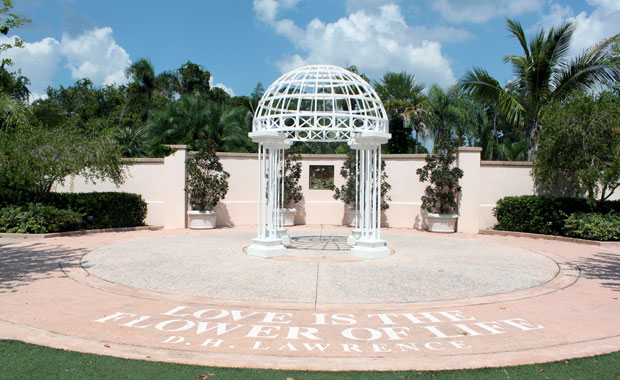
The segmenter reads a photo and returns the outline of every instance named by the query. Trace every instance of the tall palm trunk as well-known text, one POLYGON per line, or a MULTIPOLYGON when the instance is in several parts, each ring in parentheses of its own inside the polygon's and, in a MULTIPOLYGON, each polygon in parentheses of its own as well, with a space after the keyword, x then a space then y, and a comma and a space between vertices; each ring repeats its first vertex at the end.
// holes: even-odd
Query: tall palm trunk
POLYGON ((152 97, 152 92, 150 89, 147 94, 147 116, 146 120, 148 123, 151 119, 151 115, 152 97))
POLYGON ((528 149, 527 158, 530 162, 534 160, 536 155, 537 147, 537 139, 540 127, 539 120, 535 118, 529 122, 528 129, 528 149))
POLYGON ((492 135, 493 142, 491 145, 490 149, 489 158, 491 160, 493 160, 494 151, 494 147, 498 144, 497 133, 497 116, 496 112, 494 112, 493 125, 493 137, 492 135))

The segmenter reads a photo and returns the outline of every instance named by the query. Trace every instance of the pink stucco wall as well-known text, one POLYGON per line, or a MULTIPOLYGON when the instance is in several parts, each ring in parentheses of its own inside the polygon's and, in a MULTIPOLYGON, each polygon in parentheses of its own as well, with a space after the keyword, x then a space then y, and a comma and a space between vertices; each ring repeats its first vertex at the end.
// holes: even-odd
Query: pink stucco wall
MULTIPOLYGON (((122 191, 142 194, 148 205, 147 224, 160 225, 169 228, 181 228, 186 225, 186 203, 183 188, 184 176, 183 163, 188 155, 183 146, 176 146, 177 150, 174 154, 164 159, 136 159, 130 161, 131 165, 127 167, 128 176, 124 184, 118 188, 110 183, 104 182, 94 185, 77 178, 68 178, 63 185, 57 186, 56 190, 81 192, 98 191, 122 191)), ((459 231, 472 232, 492 227, 496 221, 492 214, 492 209, 498 199, 510 195, 534 194, 533 180, 530 175, 531 163, 523 162, 480 162, 480 148, 459 148, 458 165, 464 170, 458 227, 459 231)), ((420 207, 425 184, 419 182, 415 171, 424 165, 424 155, 407 154, 403 155, 382 155, 386 162, 386 173, 391 186, 389 208, 382 216, 384 226, 421 229, 425 227, 424 213, 420 207)), ((220 153, 219 157, 225 170, 231 174, 229 181, 229 192, 217 207, 218 215, 217 223, 221 226, 251 226, 257 224, 257 167, 256 154, 230 153, 220 153)), ((333 199, 333 192, 328 190, 314 190, 309 188, 309 165, 334 165, 335 185, 339 186, 344 182, 339 173, 346 155, 302 155, 302 176, 300 181, 305 199, 297 206, 296 224, 315 224, 338 225, 345 223, 346 206, 341 202, 333 199)), ((620 194, 615 194, 615 199, 620 199, 620 194)))

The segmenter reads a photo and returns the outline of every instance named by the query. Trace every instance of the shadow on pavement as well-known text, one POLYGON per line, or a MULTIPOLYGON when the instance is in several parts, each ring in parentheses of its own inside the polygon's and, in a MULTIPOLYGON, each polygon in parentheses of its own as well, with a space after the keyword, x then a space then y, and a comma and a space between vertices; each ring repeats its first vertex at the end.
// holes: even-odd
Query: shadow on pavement
POLYGON ((290 246, 288 248, 304 250, 332 250, 337 251, 346 250, 350 250, 350 248, 347 244, 347 236, 327 236, 323 235, 321 236, 300 236, 292 237, 290 246))
POLYGON ((620 254, 616 254, 608 252, 599 252, 592 257, 582 260, 576 264, 582 269, 582 275, 586 278, 600 280, 603 286, 611 289, 615 291, 620 291, 620 254))
POLYGON ((59 264, 62 260, 64 267, 70 267, 79 265, 76 261, 73 265, 71 258, 78 257, 82 255, 84 251, 80 249, 69 249, 65 247, 51 246, 38 242, 36 243, 0 246, 0 293, 15 292, 17 287, 23 286, 35 281, 48 278, 61 274, 59 264))

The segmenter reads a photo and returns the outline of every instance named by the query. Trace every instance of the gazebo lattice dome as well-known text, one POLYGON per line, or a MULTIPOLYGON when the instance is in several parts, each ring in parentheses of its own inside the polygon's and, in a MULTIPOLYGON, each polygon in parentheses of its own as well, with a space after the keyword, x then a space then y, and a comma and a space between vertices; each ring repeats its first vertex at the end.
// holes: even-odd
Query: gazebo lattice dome
POLYGON ((342 142, 350 141, 359 132, 388 132, 388 119, 382 103, 373 87, 357 74, 337 66, 327 65, 309 65, 291 71, 283 75, 270 85, 259 102, 253 122, 253 132, 268 131, 285 132, 287 138, 293 141, 342 142))
POLYGON ((381 217, 381 146, 390 138, 387 115, 380 99, 371 85, 358 75, 340 67, 328 65, 311 65, 299 68, 283 75, 269 86, 259 102, 253 121, 253 130, 249 135, 258 145, 258 183, 257 236, 248 248, 249 255, 267 258, 286 255, 286 244, 290 244, 291 240, 284 225, 286 162, 286 151, 294 141, 325 142, 346 142, 355 152, 355 228, 348 240, 353 256, 369 259, 389 257, 389 250, 380 235, 381 217))

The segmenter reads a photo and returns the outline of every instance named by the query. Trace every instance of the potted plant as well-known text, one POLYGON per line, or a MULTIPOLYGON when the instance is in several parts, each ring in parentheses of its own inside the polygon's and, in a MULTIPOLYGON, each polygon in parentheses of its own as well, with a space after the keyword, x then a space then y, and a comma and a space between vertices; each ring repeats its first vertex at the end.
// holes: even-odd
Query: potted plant
POLYGON ((216 224, 216 213, 214 209, 218 203, 226 194, 228 190, 228 179, 230 176, 223 168, 216 154, 214 145, 210 142, 200 145, 199 150, 186 161, 187 180, 185 189, 189 197, 189 202, 192 210, 188 211, 190 228, 195 229, 200 229, 215 228, 216 224))
MULTIPOLYGON (((347 157, 340 171, 340 175, 344 178, 345 182, 340 188, 334 186, 334 199, 343 201, 348 206, 346 213, 347 225, 354 227, 357 216, 356 205, 356 158, 355 151, 351 150, 347 155, 347 157)), ((391 185, 387 181, 387 176, 385 172, 385 161, 381 159, 381 210, 385 210, 389 208, 387 201, 392 200, 387 194, 391 188, 391 185)))
POLYGON ((302 188, 299 182, 302 170, 301 157, 298 153, 294 152, 289 149, 285 152, 284 175, 284 196, 282 213, 284 217, 284 226, 290 226, 294 225, 295 220, 296 208, 292 207, 295 203, 299 203, 303 198, 302 188))
POLYGON ((463 171, 459 168, 454 166, 456 159, 456 140, 452 137, 448 128, 441 128, 437 135, 434 153, 426 156, 424 167, 415 170, 421 182, 429 182, 422 197, 422 208, 428 212, 427 217, 428 230, 434 232, 456 232, 458 205, 457 201, 460 190, 459 180, 463 175, 463 171))

